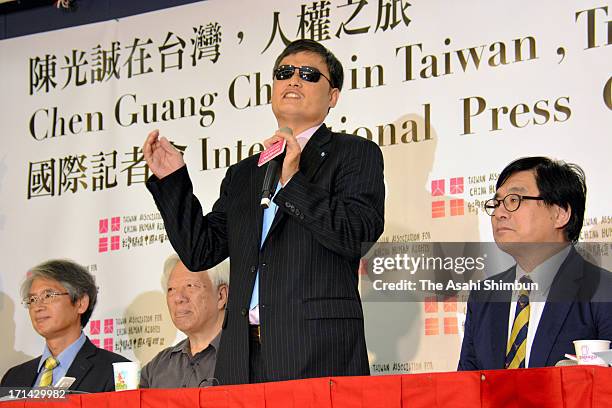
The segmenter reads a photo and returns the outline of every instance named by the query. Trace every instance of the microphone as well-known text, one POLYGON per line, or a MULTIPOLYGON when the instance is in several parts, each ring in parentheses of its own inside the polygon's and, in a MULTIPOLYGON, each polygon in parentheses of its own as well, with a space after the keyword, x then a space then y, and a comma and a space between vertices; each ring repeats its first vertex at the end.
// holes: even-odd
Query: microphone
MULTIPOLYGON (((272 196, 276 189, 279 180, 283 162, 285 155, 285 151, 284 148, 282 152, 268 162, 262 186, 260 205, 266 210, 270 205, 272 196)), ((279 131, 290 134, 293 134, 292 128, 284 127, 279 129, 279 131)))

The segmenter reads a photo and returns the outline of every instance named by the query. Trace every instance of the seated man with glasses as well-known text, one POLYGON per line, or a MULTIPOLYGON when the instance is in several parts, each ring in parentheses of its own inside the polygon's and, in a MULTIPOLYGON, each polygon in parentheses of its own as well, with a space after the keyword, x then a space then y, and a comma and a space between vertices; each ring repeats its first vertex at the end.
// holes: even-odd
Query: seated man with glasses
POLYGON ((1 380, 0 387, 37 387, 52 386, 64 377, 72 377, 76 379, 68 389, 86 392, 97 392, 114 391, 114 379, 112 363, 128 361, 123 356, 95 347, 82 331, 91 316, 97 301, 97 289, 94 278, 85 268, 71 261, 65 260, 50 260, 32 268, 21 288, 24 305, 28 310, 34 330, 46 340, 42 355, 34 359, 9 369, 1 380))
POLYGON ((522 288, 514 291, 473 290, 468 301, 463 341, 458 370, 473 370, 553 366, 567 354, 575 354, 573 341, 591 339, 612 340, 612 274, 586 261, 573 246, 578 240, 583 222, 587 189, 584 174, 580 167, 544 157, 526 157, 512 162, 502 171, 497 181, 495 197, 485 202, 485 210, 491 217, 494 239, 499 248, 513 257, 517 265, 489 279, 496 282, 519 282, 522 288))

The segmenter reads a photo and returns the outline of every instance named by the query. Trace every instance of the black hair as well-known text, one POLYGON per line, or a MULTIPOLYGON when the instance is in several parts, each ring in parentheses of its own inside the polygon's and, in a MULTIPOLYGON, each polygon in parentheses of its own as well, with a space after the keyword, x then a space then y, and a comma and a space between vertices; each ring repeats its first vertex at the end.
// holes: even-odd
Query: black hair
POLYGON ((326 64, 330 74, 330 80, 332 88, 342 89, 344 77, 343 69, 342 65, 332 52, 321 44, 313 40, 307 39, 300 39, 290 43, 281 53, 277 58, 274 65, 274 71, 279 66, 281 61, 286 57, 301 52, 309 52, 314 53, 322 57, 326 64))
POLYGON ((533 171, 540 196, 547 205, 555 204, 566 210, 571 207, 571 216, 564 229, 567 240, 574 243, 578 241, 583 223, 587 190, 584 171, 578 165, 561 161, 556 161, 546 157, 538 156, 534 157, 526 157, 515 160, 504 168, 499 177, 496 184, 496 189, 500 188, 512 174, 522 171, 533 171))

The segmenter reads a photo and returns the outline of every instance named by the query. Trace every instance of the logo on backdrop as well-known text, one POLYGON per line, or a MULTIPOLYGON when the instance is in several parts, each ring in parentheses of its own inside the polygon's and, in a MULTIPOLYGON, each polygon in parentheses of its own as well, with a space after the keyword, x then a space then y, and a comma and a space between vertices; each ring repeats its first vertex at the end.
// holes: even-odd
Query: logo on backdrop
POLYGON ((495 195, 495 185, 499 175, 494 172, 490 173, 470 176, 453 177, 446 179, 436 179, 431 181, 431 193, 432 199, 431 218, 443 218, 449 216, 465 216, 467 208, 467 214, 478 215, 485 215, 484 206, 484 202, 495 195), (448 183, 448 193, 446 189, 447 182, 448 183))
POLYGON ((120 249, 120 237, 119 235, 120 231, 121 221, 120 217, 111 217, 110 220, 111 228, 109 233, 109 218, 99 219, 99 232, 100 236, 98 240, 98 252, 101 253, 111 251, 115 251, 120 249), (109 241, 110 243, 110 249, 109 246, 109 241))
POLYGON ((424 305, 425 318, 424 333, 425 336, 451 335, 458 335, 457 296, 448 297, 442 300, 435 296, 425 298, 424 305), (442 325, 442 330, 439 329, 442 325))
MULTIPOLYGON (((464 198, 452 198, 448 200, 444 200, 445 190, 445 179, 432 180, 431 185, 432 197, 439 197, 443 199, 433 198, 432 205, 431 218, 442 218, 446 216, 446 201, 449 201, 450 216, 460 216, 464 215, 464 198)), ((449 193, 452 195, 464 194, 464 177, 454 177, 449 179, 449 193)))
POLYGON ((168 240, 163 222, 159 212, 122 216, 115 216, 108 218, 99 219, 98 224, 98 253, 106 253, 120 250, 121 249, 128 250, 134 248, 147 246, 157 244, 162 244, 168 240))
POLYGON ((147 315, 136 315, 90 320, 89 325, 89 337, 92 343, 98 347, 117 353, 121 353, 127 350, 137 351, 138 349, 155 347, 156 348, 165 347, 166 341, 161 329, 164 320, 162 314, 149 314, 147 315))
POLYGON ((108 319, 98 320, 91 320, 89 323, 89 329, 90 339, 95 346, 113 352, 114 350, 114 322, 112 318, 108 319), (101 322, 103 322, 103 331, 101 334, 101 322))

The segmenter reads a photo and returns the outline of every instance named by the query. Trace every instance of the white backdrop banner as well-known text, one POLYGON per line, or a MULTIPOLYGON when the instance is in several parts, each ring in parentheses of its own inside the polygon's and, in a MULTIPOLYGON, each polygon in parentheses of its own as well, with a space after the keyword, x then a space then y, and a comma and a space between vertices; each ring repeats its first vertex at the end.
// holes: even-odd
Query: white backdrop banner
MULTIPOLYGON (((462 2, 387 0, 257 1, 211 0, 203 2, 91 25, 0 41, 0 77, 3 99, 0 120, 3 140, 0 152, 0 342, 0 371, 41 353, 43 340, 33 332, 27 312, 20 304, 19 287, 30 267, 49 258, 70 258, 90 268, 100 288, 99 303, 85 332, 97 345, 144 363, 181 337, 170 321, 160 283, 163 261, 172 252, 160 216, 144 184, 149 173, 140 148, 147 133, 157 128, 183 151, 204 209, 212 207, 227 166, 262 150, 261 142, 276 130, 270 104, 273 62, 289 40, 312 38, 328 46, 345 65, 345 81, 340 100, 325 122, 332 128, 376 141, 384 153, 387 190, 385 231, 380 242, 491 241, 489 219, 482 210, 483 201, 492 196, 498 172, 513 159, 529 155, 545 155, 582 165, 586 173, 589 191, 583 241, 609 241, 612 234, 610 131, 612 111, 610 7, 606 0, 515 2, 472 0, 462 2)), ((442 301, 433 298, 423 302, 364 302, 366 333, 373 374, 455 370, 458 359, 465 308, 461 298, 442 301)))

